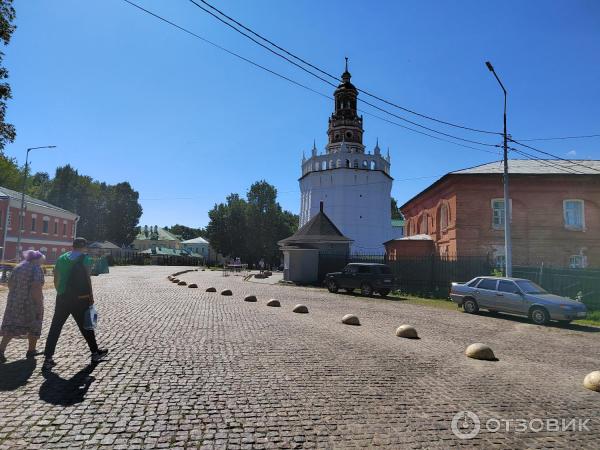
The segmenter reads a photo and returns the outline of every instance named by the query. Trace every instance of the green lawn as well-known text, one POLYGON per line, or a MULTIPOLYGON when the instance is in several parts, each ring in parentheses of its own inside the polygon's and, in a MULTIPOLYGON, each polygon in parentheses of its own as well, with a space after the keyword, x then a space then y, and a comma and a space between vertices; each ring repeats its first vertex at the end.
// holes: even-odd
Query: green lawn
MULTIPOLYGON (((449 300, 441 299, 431 299, 391 293, 389 297, 395 300, 417 305, 442 309, 451 310, 459 312, 461 311, 456 304, 449 300)), ((600 311, 599 310, 588 312, 588 317, 584 320, 578 320, 571 322, 574 324, 595 326, 600 327, 600 311)))

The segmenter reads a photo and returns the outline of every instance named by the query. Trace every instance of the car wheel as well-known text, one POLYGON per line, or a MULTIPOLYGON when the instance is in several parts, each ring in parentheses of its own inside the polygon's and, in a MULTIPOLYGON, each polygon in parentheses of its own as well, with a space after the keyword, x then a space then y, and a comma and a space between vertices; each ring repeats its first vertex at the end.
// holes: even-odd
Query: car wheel
POLYGON ((545 325, 547 324, 549 320, 549 316, 547 311, 543 308, 539 307, 536 307, 532 309, 530 313, 530 317, 533 322, 538 325, 545 325))
POLYGON ((469 298, 464 300, 462 305, 465 312, 470 314, 474 314, 478 312, 479 308, 477 302, 473 299, 469 298))
POLYGON ((327 284, 327 288, 329 292, 333 293, 337 293, 339 288, 337 284, 334 280, 328 280, 327 284))
POLYGON ((364 296, 372 296, 373 292, 373 290, 371 286, 369 284, 365 283, 361 285, 361 294, 364 296))
POLYGON ((380 291, 379 289, 379 293, 382 297, 386 297, 390 292, 390 290, 388 289, 381 289, 380 291))

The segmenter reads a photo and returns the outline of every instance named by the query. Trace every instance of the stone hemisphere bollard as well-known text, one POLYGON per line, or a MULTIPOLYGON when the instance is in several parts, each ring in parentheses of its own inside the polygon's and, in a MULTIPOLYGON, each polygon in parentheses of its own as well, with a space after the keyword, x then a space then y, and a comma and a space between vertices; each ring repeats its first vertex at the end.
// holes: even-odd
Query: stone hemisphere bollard
POLYGON ((227 289, 226 289, 222 291, 221 290, 221 295, 226 296, 231 296, 233 295, 231 290, 227 289))
POLYGON ((600 371, 594 371, 590 373, 584 378, 583 384, 585 388, 595 391, 600 392, 600 371))
POLYGON ((206 289, 206 292, 216 292, 216 288, 214 287, 210 287, 206 289))
POLYGON ((279 301, 279 300, 274 299, 270 299, 266 304, 267 306, 272 307, 280 307, 281 305, 279 301))
POLYGON ((494 361, 498 361, 490 347, 484 344, 480 343, 475 343, 470 345, 469 345, 465 351, 465 354, 469 357, 475 359, 494 361))
POLYGON ((180 280, 176 278, 172 279, 172 282, 176 284, 177 282, 178 284, 180 280))
POLYGON ((307 307, 306 306, 301 304, 297 304, 293 309, 293 312, 296 313, 305 314, 309 312, 307 307))
POLYGON ((396 336, 404 338, 413 339, 419 339, 417 331, 413 326, 405 324, 400 326, 396 329, 396 336))
POLYGON ((193 283, 192 283, 188 285, 188 288, 198 288, 197 284, 193 283))
POLYGON ((244 298, 244 301, 249 302, 257 302, 257 297, 254 295, 249 295, 244 298))
POLYGON ((187 282, 183 281, 181 281, 177 283, 179 286, 186 286, 187 284, 187 282))
POLYGON ((352 314, 346 314, 342 319, 342 323, 348 325, 360 326, 361 325, 359 319, 356 315, 352 314))

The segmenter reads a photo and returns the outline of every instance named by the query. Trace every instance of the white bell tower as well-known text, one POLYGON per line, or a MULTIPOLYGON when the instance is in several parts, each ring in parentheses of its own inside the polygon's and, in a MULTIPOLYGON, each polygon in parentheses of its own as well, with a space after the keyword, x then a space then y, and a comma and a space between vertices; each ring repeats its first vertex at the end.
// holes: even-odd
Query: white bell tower
POLYGON ((328 142, 324 153, 319 154, 315 143, 311 152, 311 157, 302 159, 302 175, 299 181, 301 193, 300 227, 320 211, 320 202, 323 202, 325 213, 344 235, 353 240, 352 249, 353 253, 374 254, 381 254, 384 250, 383 242, 394 238, 391 223, 391 189, 393 180, 390 174, 390 163, 389 150, 386 159, 381 154, 378 142, 372 152, 365 153, 365 147, 362 142, 363 136, 363 118, 357 114, 357 101, 358 91, 352 83, 346 59, 346 68, 342 76, 342 81, 334 93, 335 102, 334 111, 329 120, 328 132, 328 142))

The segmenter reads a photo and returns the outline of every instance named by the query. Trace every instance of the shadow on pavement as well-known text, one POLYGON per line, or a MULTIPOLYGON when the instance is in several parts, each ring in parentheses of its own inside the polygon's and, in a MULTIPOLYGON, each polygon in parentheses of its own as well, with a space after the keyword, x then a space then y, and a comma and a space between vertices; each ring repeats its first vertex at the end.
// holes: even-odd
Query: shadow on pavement
POLYGON ((89 364, 69 379, 65 379, 50 370, 44 371, 42 373, 45 379, 44 383, 40 386, 39 396, 41 400, 55 405, 68 406, 82 402, 90 386, 95 379, 91 374, 95 368, 97 364, 89 364))
MULTIPOLYGON (((566 324, 554 321, 550 321, 546 326, 546 327, 562 329, 576 331, 596 333, 600 333, 600 328, 598 327, 584 325, 571 323, 570 324, 566 324)), ((499 313, 497 312, 493 313, 486 311, 479 311, 477 315, 496 318, 496 319, 507 320, 515 322, 526 323, 534 325, 528 317, 512 315, 505 313, 499 313)))
POLYGON ((26 384, 34 371, 36 366, 36 362, 35 358, 26 358, 28 359, 17 360, 17 361, 0 364, 0 391, 6 391, 15 390, 26 384))

